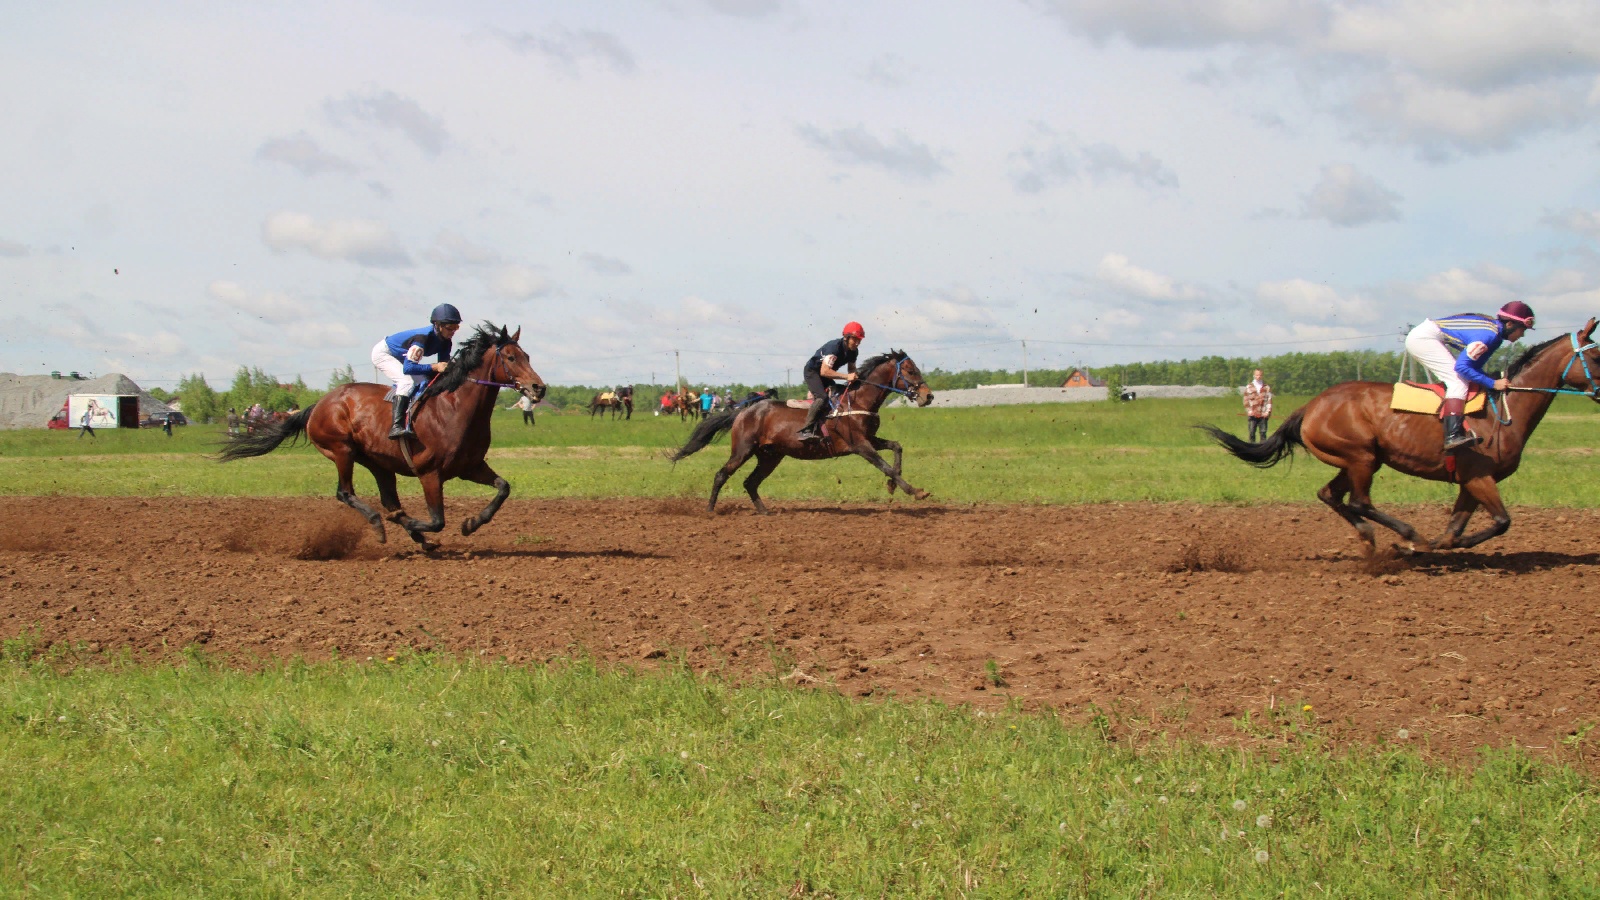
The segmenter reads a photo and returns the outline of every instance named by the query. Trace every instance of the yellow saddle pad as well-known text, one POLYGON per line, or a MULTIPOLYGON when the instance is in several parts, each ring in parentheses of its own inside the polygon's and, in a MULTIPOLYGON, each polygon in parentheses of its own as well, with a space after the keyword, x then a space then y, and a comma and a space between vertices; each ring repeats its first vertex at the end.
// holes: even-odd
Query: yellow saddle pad
MULTIPOLYGON (((1395 383, 1391 404, 1391 408, 1398 411, 1437 415, 1443 399, 1433 391, 1403 382, 1395 383)), ((1479 393, 1468 398, 1464 411, 1469 415, 1481 413, 1485 406, 1487 393, 1479 393)))

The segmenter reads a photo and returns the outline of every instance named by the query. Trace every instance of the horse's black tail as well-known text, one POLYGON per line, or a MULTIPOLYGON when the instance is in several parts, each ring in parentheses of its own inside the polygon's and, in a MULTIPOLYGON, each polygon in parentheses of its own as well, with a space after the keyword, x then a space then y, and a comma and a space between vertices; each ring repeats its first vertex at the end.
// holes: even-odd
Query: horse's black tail
POLYGON ((1295 447, 1304 447, 1301 439, 1302 409, 1290 415, 1272 435, 1260 443, 1251 443, 1211 425, 1195 426, 1209 434, 1211 438, 1234 456, 1259 468, 1271 467, 1291 456, 1295 447))
POLYGON ((225 462, 244 458, 261 456, 275 449, 286 440, 290 440, 292 445, 305 431, 307 423, 315 407, 314 405, 281 422, 258 428, 255 434, 241 434, 230 437, 218 455, 218 461, 225 462))
POLYGON ((739 411, 724 411, 704 419, 696 427, 685 445, 676 451, 669 454, 667 458, 674 462, 681 460, 708 446, 719 434, 730 429, 739 411))

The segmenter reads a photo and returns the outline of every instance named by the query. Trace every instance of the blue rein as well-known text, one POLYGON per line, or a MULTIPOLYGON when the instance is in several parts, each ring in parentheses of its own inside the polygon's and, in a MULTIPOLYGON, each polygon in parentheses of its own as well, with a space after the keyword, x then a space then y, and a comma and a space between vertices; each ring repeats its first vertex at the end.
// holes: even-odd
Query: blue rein
POLYGON ((1508 386, 1507 391, 1526 392, 1537 392, 1585 396, 1600 403, 1600 384, 1596 380, 1591 370, 1585 353, 1600 345, 1595 341, 1579 347, 1577 332, 1569 335, 1574 351, 1573 356, 1564 368, 1561 377, 1564 382, 1574 362, 1580 362, 1590 390, 1586 391, 1573 389, 1508 386))

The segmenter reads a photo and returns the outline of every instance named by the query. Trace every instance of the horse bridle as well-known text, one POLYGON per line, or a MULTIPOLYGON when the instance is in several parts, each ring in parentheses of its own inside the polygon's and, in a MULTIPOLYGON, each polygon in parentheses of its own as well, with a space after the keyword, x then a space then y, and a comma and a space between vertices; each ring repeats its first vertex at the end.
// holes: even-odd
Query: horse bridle
MULTIPOLYGON (((525 393, 521 384, 514 381, 508 382, 478 379, 468 379, 479 385, 513 389, 521 393, 525 393)), ((492 380, 495 376, 497 368, 502 364, 502 347, 498 346, 495 349, 495 358, 491 365, 489 375, 492 380)))
POLYGON ((1600 346, 1600 342, 1592 341, 1580 347, 1577 331, 1569 335, 1574 352, 1561 372, 1561 382, 1565 383, 1574 363, 1581 363, 1586 382, 1590 390, 1585 391, 1557 388, 1547 388, 1508 386, 1507 391, 1526 392, 1537 392, 1585 396, 1600 404, 1600 383, 1596 379, 1585 353, 1600 346))
POLYGON ((911 379, 903 374, 902 368, 907 359, 903 357, 895 362, 894 378, 887 385, 874 382, 864 381, 862 383, 902 395, 911 399, 919 389, 925 387, 925 381, 918 381, 913 383, 911 379), (904 389, 897 387, 903 380, 908 387, 904 389))

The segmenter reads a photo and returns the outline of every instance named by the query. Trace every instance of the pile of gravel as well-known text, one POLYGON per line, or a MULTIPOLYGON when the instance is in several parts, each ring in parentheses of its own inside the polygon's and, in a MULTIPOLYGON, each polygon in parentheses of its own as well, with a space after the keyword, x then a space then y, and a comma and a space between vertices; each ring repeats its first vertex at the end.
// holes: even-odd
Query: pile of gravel
POLYGON ((137 395, 140 418, 172 412, 170 407, 152 397, 125 375, 114 374, 86 380, 0 373, 0 429, 23 428, 43 428, 61 408, 71 394, 137 395))
POLYGON ((1123 390, 1134 393, 1138 399, 1179 398, 1222 397, 1238 394, 1238 389, 1229 387, 1164 385, 1128 385, 1123 390))

